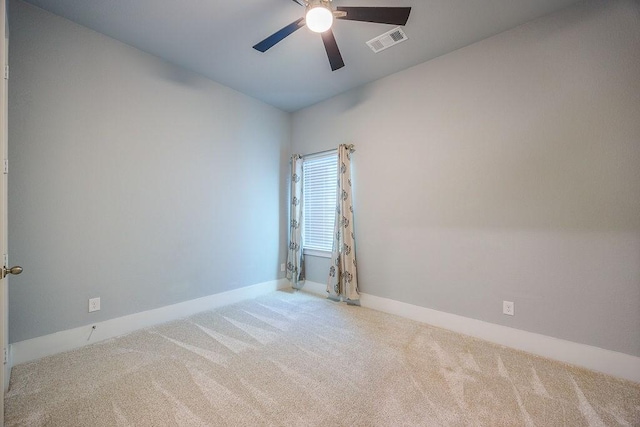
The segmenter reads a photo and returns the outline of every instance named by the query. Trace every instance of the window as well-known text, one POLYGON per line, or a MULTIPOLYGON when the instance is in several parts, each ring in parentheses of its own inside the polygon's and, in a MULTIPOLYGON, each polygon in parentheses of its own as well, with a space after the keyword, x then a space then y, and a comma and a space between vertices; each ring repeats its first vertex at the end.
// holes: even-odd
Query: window
POLYGON ((305 254, 326 256, 332 251, 335 215, 336 208, 337 166, 338 157, 336 151, 304 157, 303 164, 303 246, 305 254))

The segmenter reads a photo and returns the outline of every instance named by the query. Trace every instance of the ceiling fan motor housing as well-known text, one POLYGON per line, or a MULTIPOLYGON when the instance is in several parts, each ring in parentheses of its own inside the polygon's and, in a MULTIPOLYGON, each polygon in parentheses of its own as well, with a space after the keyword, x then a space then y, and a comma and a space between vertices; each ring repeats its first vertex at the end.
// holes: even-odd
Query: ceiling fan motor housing
POLYGON ((324 7, 330 10, 332 10, 331 6, 332 0, 305 0, 305 5, 307 9, 315 7, 324 7))

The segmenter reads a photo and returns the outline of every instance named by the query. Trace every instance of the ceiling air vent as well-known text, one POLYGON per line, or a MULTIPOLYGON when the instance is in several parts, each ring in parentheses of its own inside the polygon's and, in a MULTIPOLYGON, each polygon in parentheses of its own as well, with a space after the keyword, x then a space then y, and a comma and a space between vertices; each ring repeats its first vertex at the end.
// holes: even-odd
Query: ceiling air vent
POLYGON ((398 27, 366 42, 369 47, 376 53, 380 52, 392 46, 408 39, 407 35, 404 32, 401 28, 402 27, 398 27))

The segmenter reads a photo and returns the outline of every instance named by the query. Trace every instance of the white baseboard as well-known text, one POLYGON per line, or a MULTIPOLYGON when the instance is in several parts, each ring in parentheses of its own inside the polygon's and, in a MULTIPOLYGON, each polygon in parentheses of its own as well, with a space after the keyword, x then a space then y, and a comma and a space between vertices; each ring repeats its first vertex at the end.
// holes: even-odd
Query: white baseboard
POLYGON ((179 303, 87 325, 27 340, 14 343, 10 345, 10 364, 15 365, 73 349, 107 339, 119 336, 147 327, 173 320, 190 316, 196 313, 235 303, 244 300, 252 298, 289 286, 287 279, 282 279, 261 283, 179 303), (96 329, 91 333, 91 328, 95 325, 96 329), (87 339, 91 334, 91 340, 87 339))
POLYGON ((327 290, 327 285, 316 282, 309 281, 305 281, 303 288, 301 290, 308 293, 325 297, 328 295, 327 290))
MULTIPOLYGON (((362 306, 450 330, 523 351, 607 374, 640 383, 640 357, 635 356, 539 334, 478 320, 367 294, 361 294, 360 302, 362 306)), ((326 284, 306 281, 303 291, 327 297, 326 284)))
MULTIPOLYGON (((613 351, 495 324, 367 294, 361 294, 361 302, 362 306, 483 339, 495 343, 640 383, 640 357, 633 356, 613 351)), ((129 315, 11 344, 9 361, 12 365, 30 361, 129 333, 136 330, 181 318, 200 312, 231 304, 290 286, 286 279, 280 279, 216 294, 155 309, 129 315), (91 336, 91 341, 87 340, 94 324, 96 329, 91 336)), ((326 297, 326 284, 306 281, 303 291, 326 297)))

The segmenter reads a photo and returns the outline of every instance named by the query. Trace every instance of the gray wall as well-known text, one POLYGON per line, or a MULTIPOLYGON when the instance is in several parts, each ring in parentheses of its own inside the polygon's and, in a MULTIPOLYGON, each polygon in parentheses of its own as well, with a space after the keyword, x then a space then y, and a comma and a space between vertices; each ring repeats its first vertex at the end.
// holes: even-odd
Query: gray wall
POLYGON ((290 115, 97 33, 20 2, 10 2, 11 45, 10 52, 9 134, 11 167, 9 186, 10 259, 26 268, 22 275, 11 279, 9 301, 11 343, 62 330, 278 278, 285 255, 285 180, 290 150, 290 115), (88 314, 87 299, 100 296, 102 311, 88 314))
MULTIPOLYGON (((354 180, 359 280, 363 292, 486 321, 640 356, 640 5, 634 0, 583 3, 297 112, 293 117, 293 149, 302 154, 327 149, 342 143, 356 143, 354 180), (515 317, 502 315, 502 300, 515 301, 515 317)), ((308 257, 309 280, 326 282, 326 260, 308 257)))

